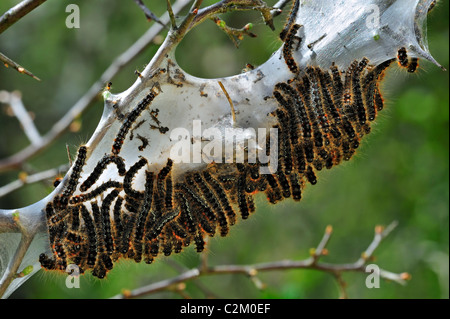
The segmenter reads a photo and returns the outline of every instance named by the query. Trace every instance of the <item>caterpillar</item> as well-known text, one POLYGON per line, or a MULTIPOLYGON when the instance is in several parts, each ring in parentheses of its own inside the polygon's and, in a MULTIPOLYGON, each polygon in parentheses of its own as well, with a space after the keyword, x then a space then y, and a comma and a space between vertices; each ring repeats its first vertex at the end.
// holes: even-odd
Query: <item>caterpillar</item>
MULTIPOLYGON (((409 73, 414 73, 419 65, 418 63, 419 59, 417 58, 408 58, 407 51, 405 47, 401 47, 398 51, 397 56, 399 66, 406 68, 409 73)), ((430 11, 432 9, 431 5, 430 7, 430 11)))
MULTIPOLYGON (((50 245, 50 254, 42 253, 39 258, 42 268, 63 271, 69 263, 76 264, 81 272, 90 271, 98 278, 104 278, 119 259, 130 259, 151 264, 160 254, 167 256, 193 244, 199 253, 205 249, 205 236, 227 236, 239 218, 245 221, 256 210, 254 196, 262 193, 272 205, 289 198, 299 201, 307 184, 315 185, 318 181, 318 171, 331 168, 352 158, 361 143, 361 139, 371 131, 371 125, 383 107, 380 85, 386 70, 397 60, 400 66, 413 73, 417 68, 417 60, 408 58, 406 49, 402 48, 397 52, 397 59, 390 59, 376 66, 370 65, 370 60, 364 57, 353 61, 345 71, 333 64, 327 69, 317 66, 308 66, 302 70, 292 55, 293 42, 300 25, 289 21, 279 37, 285 41, 282 54, 291 75, 290 79, 274 84, 272 96, 277 108, 268 115, 276 121, 273 127, 278 130, 278 165, 276 171, 266 174, 260 174, 261 163, 209 163, 203 168, 174 175, 174 161, 167 157, 165 165, 156 170, 143 155, 127 165, 120 154, 123 143, 144 110, 148 109, 160 92, 154 87, 123 120, 109 152, 100 159, 85 180, 80 180, 85 167, 88 151, 87 145, 80 147, 70 175, 58 196, 45 209, 50 245), (102 177, 109 164, 115 164, 118 173, 117 180, 108 180, 102 177), (136 187, 138 179, 144 180, 140 188, 136 187)), ((141 139, 140 151, 147 147, 148 141, 141 139)), ((298 10, 298 1, 294 1, 293 10, 298 10)), ((269 142, 265 152, 270 152, 269 142)))

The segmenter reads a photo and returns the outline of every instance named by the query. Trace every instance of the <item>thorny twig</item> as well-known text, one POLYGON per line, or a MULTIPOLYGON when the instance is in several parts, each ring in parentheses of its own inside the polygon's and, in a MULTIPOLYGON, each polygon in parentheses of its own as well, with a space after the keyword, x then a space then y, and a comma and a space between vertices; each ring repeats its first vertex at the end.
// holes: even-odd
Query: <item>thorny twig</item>
MULTIPOLYGON (((40 144, 36 145, 32 144, 15 154, 7 158, 0 160, 0 172, 9 170, 20 167, 30 158, 47 147, 69 128, 72 122, 78 117, 96 100, 106 83, 146 48, 159 35, 163 28, 160 24, 154 24, 148 31, 123 53, 115 59, 102 75, 70 110, 57 122, 53 126, 48 133, 43 136, 40 144)), ((0 296, 3 296, 9 285, 16 277, 17 272, 28 249, 35 236, 45 223, 46 221, 33 219, 26 223, 16 222, 11 217, 16 211, 0 209, 0 232, 20 232, 22 235, 22 239, 13 257, 9 262, 5 271, 0 281, 0 296)), ((179 0, 174 3, 173 8, 174 12, 178 12, 191 2, 188 0, 179 0)), ((167 13, 161 17, 161 21, 165 24, 169 23, 169 18, 167 13)), ((32 208, 38 212, 43 210, 43 207, 37 205, 32 208)), ((21 213, 20 208, 16 213, 21 213)), ((39 218, 39 213, 35 218, 39 218)), ((28 207, 23 209, 32 209, 28 207)))
MULTIPOLYGON (((328 226, 321 241, 317 247, 311 250, 311 256, 304 260, 285 260, 249 265, 230 265, 206 266, 206 259, 202 258, 199 266, 195 268, 183 271, 180 275, 145 286, 131 291, 127 290, 126 294, 115 295, 113 298, 133 298, 156 293, 167 290, 172 291, 174 286, 180 288, 180 284, 208 275, 233 274, 243 274, 249 277, 255 284, 258 289, 263 289, 266 285, 256 276, 260 272, 294 269, 308 269, 321 271, 334 275, 338 284, 341 298, 347 298, 346 285, 342 278, 342 273, 347 272, 365 272, 367 263, 372 256, 375 249, 379 246, 381 242, 396 226, 398 222, 394 222, 385 228, 378 226, 375 229, 375 235, 372 241, 367 248, 360 259, 353 263, 345 264, 334 264, 321 262, 320 258, 327 254, 326 246, 331 237, 332 231, 331 226, 328 226)), ((380 277, 404 285, 409 278, 410 280, 410 275, 406 273, 399 274, 380 269, 380 277)))
MULTIPOLYGON (((70 127, 71 123, 83 113, 99 96, 105 84, 109 82, 119 71, 146 48, 164 28, 159 24, 154 24, 149 30, 120 56, 116 58, 104 73, 63 117, 53 125, 49 132, 42 136, 41 144, 37 145, 32 144, 10 157, 0 160, 0 172, 6 171, 21 167, 30 158, 50 145, 70 127)), ((162 60, 184 37, 189 30, 220 11, 225 12, 237 10, 238 5, 243 10, 253 9, 261 12, 267 24, 273 27, 271 23, 271 8, 266 7, 261 0, 224 0, 206 8, 200 10, 201 0, 195 0, 188 14, 177 28, 172 27, 165 41, 147 67, 142 73, 143 76, 150 76, 154 70, 152 68, 160 64, 162 60), (261 6, 255 8, 260 2, 261 6)), ((21 232, 23 236, 15 255, 10 261, 5 272, 0 280, 0 296, 3 295, 9 285, 14 278, 25 254, 38 230, 42 228, 45 223, 40 217, 43 210, 42 201, 32 206, 27 206, 22 210, 32 209, 38 213, 33 215, 31 222, 23 225, 15 222, 11 217, 15 211, 0 209, 0 232, 21 232)), ((173 13, 172 17, 179 12, 191 2, 190 0, 177 0, 171 7, 173 13)), ((171 18, 168 13, 159 18, 166 26, 171 18)), ((132 90, 139 91, 140 85, 132 85, 132 90)), ((123 103, 127 103, 127 98, 124 98, 123 103)), ((16 211, 21 214, 22 208, 16 211)), ((129 97, 134 96, 130 92, 129 97)))
MULTIPOLYGON (((127 50, 123 54, 116 58, 104 73, 61 119, 53 125, 49 132, 44 135, 40 144, 36 145, 31 144, 17 153, 7 158, 0 159, 0 172, 6 171, 20 167, 24 162, 39 152, 46 148, 68 129, 71 123, 91 105, 98 97, 105 84, 147 47, 153 40, 163 29, 161 25, 155 24, 139 39, 127 50)), ((193 4, 187 16, 176 29, 172 25, 172 30, 168 38, 171 38, 160 49, 154 57, 149 65, 157 65, 174 46, 178 44, 188 31, 205 20, 219 13, 223 13, 235 10, 257 10, 261 12, 267 24, 272 27, 272 13, 277 12, 277 5, 283 6, 287 3, 281 0, 272 8, 265 6, 263 1, 259 0, 255 1, 251 0, 223 0, 205 8, 200 9, 201 0, 197 0, 193 4)), ((191 1, 187 0, 179 0, 170 6, 175 14, 181 11, 191 1)), ((171 19, 167 13, 160 18, 164 25, 167 25, 171 19)), ((148 74, 155 70, 148 70, 148 74)))
POLYGON ((148 21, 152 21, 152 20, 160 24, 165 27, 165 24, 159 20, 159 18, 147 8, 147 6, 141 1, 143 0, 135 0, 136 3, 141 9, 144 13, 148 21))

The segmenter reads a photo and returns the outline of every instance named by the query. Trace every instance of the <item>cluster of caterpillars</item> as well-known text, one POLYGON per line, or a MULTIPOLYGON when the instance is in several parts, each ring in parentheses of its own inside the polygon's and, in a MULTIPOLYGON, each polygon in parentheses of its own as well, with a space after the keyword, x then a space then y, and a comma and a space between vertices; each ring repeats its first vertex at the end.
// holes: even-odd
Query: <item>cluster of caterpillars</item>
MULTIPOLYGON (((260 163, 241 163, 209 164, 202 170, 188 172, 176 178, 172 176, 174 162, 168 158, 164 167, 157 171, 151 170, 146 158, 141 157, 127 168, 120 154, 122 146, 143 111, 149 107, 160 91, 154 89, 125 117, 112 144, 111 152, 100 159, 91 173, 85 178, 81 179, 88 152, 86 145, 80 147, 70 175, 59 195, 46 206, 46 213, 51 251, 50 256, 41 253, 40 260, 42 267, 51 270, 65 271, 68 264, 76 264, 82 272, 90 269, 95 277, 103 278, 118 259, 122 258, 151 263, 161 253, 167 256, 173 252, 178 253, 193 242, 198 252, 205 250, 205 236, 226 236, 239 217, 246 219, 255 211, 254 194, 264 193, 269 202, 274 204, 286 198, 301 200, 303 187, 308 183, 315 185, 317 181, 316 173, 324 168, 328 169, 352 157, 359 145, 362 137, 370 132, 370 124, 384 107, 379 84, 394 58, 372 68, 366 57, 354 62, 343 72, 334 64, 327 70, 312 65, 301 70, 293 57, 294 39, 301 41, 296 34, 300 27, 291 20, 285 27, 280 36, 284 41, 283 56, 292 76, 289 80, 274 85, 273 97, 278 103, 277 109, 269 115, 277 118, 278 140, 278 169, 270 174, 260 174, 260 163), (118 180, 111 180, 95 186, 105 169, 112 165, 116 166, 118 180), (145 176, 144 189, 136 189, 133 183, 139 173, 145 176)), ((400 48, 397 56, 398 64, 412 72, 417 68, 417 59, 408 59, 405 48, 400 48)), ((298 1, 294 1, 292 12, 298 10, 298 1)), ((270 152, 269 142, 265 151, 270 152)))

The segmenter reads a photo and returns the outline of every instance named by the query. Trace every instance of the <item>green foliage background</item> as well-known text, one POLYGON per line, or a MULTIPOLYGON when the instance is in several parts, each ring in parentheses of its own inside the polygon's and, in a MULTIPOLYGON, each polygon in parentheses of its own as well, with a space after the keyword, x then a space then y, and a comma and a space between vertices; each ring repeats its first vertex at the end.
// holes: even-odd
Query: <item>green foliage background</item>
MULTIPOLYGON (((300 204, 289 201, 271 207, 259 198, 257 211, 250 219, 235 226, 228 238, 214 238, 210 241, 209 260, 212 265, 227 264, 247 264, 287 259, 307 258, 309 249, 317 245, 327 224, 332 224, 335 230, 324 262, 354 262, 371 241, 374 227, 379 224, 386 225, 397 219, 399 226, 382 244, 376 252, 376 263, 381 267, 394 272, 409 272, 413 278, 405 287, 382 280, 380 289, 366 289, 364 273, 344 273, 349 296, 355 298, 449 298, 449 163, 449 121, 449 74, 424 61, 418 73, 411 75, 395 67, 389 73, 385 83, 386 108, 375 125, 372 134, 365 139, 354 159, 329 171, 321 172, 318 184, 307 188, 300 204)), ((0 90, 21 90, 25 105, 34 114, 37 127, 44 134, 75 103, 118 55, 129 47, 150 25, 133 1, 80 0, 76 1, 49 1, 0 35, 0 51, 30 70, 44 81, 39 82, 0 66, 0 90), (65 8, 70 3, 78 4, 81 11, 81 29, 67 29, 65 8)), ((240 27, 252 21, 257 38, 246 38, 238 48, 209 20, 190 33, 178 47, 177 58, 184 69, 197 76, 208 77, 233 75, 247 64, 260 65, 281 45, 277 37, 284 18, 277 18, 277 32, 272 32, 263 24, 257 13, 230 13, 221 17, 231 26, 240 27)), ((108 298, 126 289, 132 289, 178 274, 171 264, 175 262, 188 267, 195 267, 200 259, 190 247, 182 254, 160 259, 152 265, 120 262, 104 281, 100 281, 89 275, 81 277, 81 289, 66 289, 65 276, 41 271, 23 285, 12 298, 108 298)), ((337 285, 331 275, 315 271, 291 270, 258 274, 267 287, 260 292, 246 276, 226 275, 205 277, 198 280, 218 297, 233 298, 338 298, 337 285)), ((67 162, 66 143, 74 155, 77 146, 86 141, 94 130, 102 112, 102 103, 100 99, 80 117, 82 127, 79 132, 68 132, 48 149, 28 162, 28 167, 38 172, 67 162)), ((449 67, 449 1, 440 1, 429 17, 428 38, 431 52, 442 65, 449 67)), ((9 156, 26 146, 28 142, 15 119, 7 116, 5 105, 0 105, 0 159, 9 156)), ((46 196, 52 190, 50 182, 28 186, 0 199, 0 208, 14 208, 28 205, 46 196)), ((143 68, 157 50, 158 44, 153 44, 113 79, 113 93, 125 90, 135 79, 134 70, 143 68)), ((165 12, 165 0, 154 0, 145 2, 158 16, 165 12)), ((190 281, 186 287, 188 295, 198 298, 205 297, 197 285, 190 281)), ((17 179, 18 171, 0 174, 0 186, 17 179)), ((19 1, 1 0, 0 13, 4 12, 19 1)), ((165 292, 150 296, 162 298, 180 298, 176 293, 165 292)))

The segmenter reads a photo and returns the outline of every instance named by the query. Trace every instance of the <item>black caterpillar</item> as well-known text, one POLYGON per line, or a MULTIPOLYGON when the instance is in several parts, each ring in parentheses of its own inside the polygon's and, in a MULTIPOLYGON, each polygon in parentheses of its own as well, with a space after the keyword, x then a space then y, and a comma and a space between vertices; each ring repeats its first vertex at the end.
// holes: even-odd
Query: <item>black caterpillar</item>
MULTIPOLYGON (((97 278, 104 278, 116 260, 123 258, 150 263, 161 253, 167 256, 173 252, 178 253, 193 242, 199 253, 205 249, 205 236, 214 236, 216 232, 225 237, 238 218, 247 219, 255 210, 253 196, 258 193, 264 193, 270 203, 274 204, 286 198, 298 201, 302 198, 302 191, 307 183, 314 185, 317 181, 317 172, 325 168, 329 169, 343 161, 349 160, 359 146, 362 137, 370 132, 371 123, 384 107, 379 85, 385 71, 395 59, 389 60, 375 67, 370 67, 370 61, 365 58, 353 62, 344 73, 334 65, 328 70, 313 66, 301 70, 292 57, 293 39, 300 26, 292 23, 286 27, 282 35, 285 41, 282 53, 293 76, 290 80, 275 84, 273 95, 279 107, 269 115, 277 118, 278 140, 278 170, 272 174, 259 174, 260 163, 210 164, 203 170, 190 172, 177 179, 172 178, 173 161, 169 159, 164 167, 158 172, 149 171, 146 158, 142 157, 127 169, 119 156, 122 144, 139 114, 151 104, 159 92, 152 90, 126 117, 111 148, 111 153, 100 159, 95 170, 81 184, 80 175, 84 166, 88 149, 84 146, 80 147, 71 175, 60 195, 47 205, 46 214, 52 255, 40 254, 40 262, 44 269, 65 271, 68 264, 76 264, 82 272, 90 269, 97 278), (93 189, 89 188, 96 182, 107 165, 115 165, 124 182, 110 181, 93 189), (145 190, 133 189, 133 180, 142 169, 145 174, 145 190), (79 184, 82 195, 73 195, 79 184)), ((399 64, 411 71, 415 67, 407 59, 406 52, 401 48, 398 53, 399 64)))

